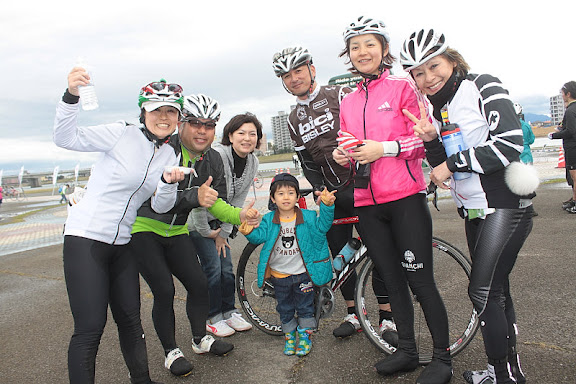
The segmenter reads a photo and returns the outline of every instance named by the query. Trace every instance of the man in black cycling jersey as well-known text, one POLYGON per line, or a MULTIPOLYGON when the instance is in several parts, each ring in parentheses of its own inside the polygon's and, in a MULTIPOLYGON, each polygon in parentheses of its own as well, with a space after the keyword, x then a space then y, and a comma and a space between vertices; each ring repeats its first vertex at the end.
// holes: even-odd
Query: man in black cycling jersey
MULTIPOLYGON (((338 190, 335 208, 334 219, 355 216, 354 207, 354 185, 351 170, 338 164, 333 160, 332 152, 338 145, 336 140, 340 126, 339 112, 341 99, 353 90, 349 87, 333 86, 320 86, 315 82, 316 72, 311 55, 307 49, 298 46, 286 48, 273 56, 273 66, 276 76, 280 78, 286 91, 296 96, 297 106, 291 112, 288 119, 290 134, 303 171, 306 178, 314 188, 317 196, 325 185, 329 191, 338 190)), ((341 291, 349 311, 340 326, 333 331, 334 336, 342 338, 350 336, 360 330, 360 325, 355 313, 354 292, 356 281, 355 270, 342 286, 341 291)), ((353 224, 334 225, 327 234, 328 244, 334 258, 352 237, 353 224)), ((377 296, 385 298, 380 306, 380 332, 388 331, 386 339, 393 343, 396 329, 393 320, 386 294, 377 296)), ((386 292, 383 285, 375 288, 378 292, 386 292)))

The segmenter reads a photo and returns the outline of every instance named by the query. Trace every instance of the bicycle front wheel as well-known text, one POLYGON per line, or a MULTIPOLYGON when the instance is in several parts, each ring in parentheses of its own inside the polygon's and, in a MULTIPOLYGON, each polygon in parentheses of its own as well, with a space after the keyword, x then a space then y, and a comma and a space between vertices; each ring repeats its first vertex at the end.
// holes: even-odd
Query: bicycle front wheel
MULTIPOLYGON (((433 249, 434 271, 436 284, 445 305, 448 317, 451 356, 454 356, 463 350, 473 338, 479 326, 479 321, 467 294, 471 265, 470 261, 458 249, 438 238, 433 238, 433 249)), ((393 353, 396 349, 385 341, 379 333, 379 316, 378 298, 372 287, 373 272, 374 264, 369 258, 359 273, 355 294, 358 318, 366 336, 370 342, 383 352, 389 354, 393 353)), ((421 365, 431 362, 433 343, 422 310, 415 295, 414 298, 414 326, 416 342, 419 352, 421 365)))
POLYGON ((259 288, 257 282, 258 279, 257 268, 259 260, 259 251, 256 245, 248 243, 244 249, 238 263, 236 275, 236 288, 239 301, 248 320, 257 328, 268 334, 278 336, 283 335, 280 317, 276 310, 276 302, 273 285, 269 282, 265 282, 264 287, 259 288))

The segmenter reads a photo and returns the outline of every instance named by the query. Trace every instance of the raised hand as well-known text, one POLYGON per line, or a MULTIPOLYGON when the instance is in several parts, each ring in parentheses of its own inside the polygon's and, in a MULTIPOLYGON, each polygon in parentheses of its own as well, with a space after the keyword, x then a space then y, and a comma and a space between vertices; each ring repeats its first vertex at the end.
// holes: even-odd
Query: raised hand
POLYGON ((79 96, 78 86, 89 85, 90 77, 85 69, 81 67, 74 67, 71 71, 68 76, 68 90, 72 95, 79 96))
POLYGON ((255 200, 252 200, 248 205, 241 210, 240 215, 240 219, 242 223, 246 222, 247 224, 248 225, 254 227, 258 227, 259 223, 260 212, 257 209, 253 208, 254 203, 255 205, 255 200))
POLYGON ((402 110, 405 116, 406 116, 416 125, 412 126, 416 136, 419 136, 423 141, 428 142, 433 140, 437 138, 438 136, 436 129, 433 124, 429 122, 424 104, 421 102, 419 102, 420 118, 418 118, 412 114, 412 113, 405 109, 402 110))
POLYGON ((335 192, 336 194, 337 190, 334 190, 330 192, 326 189, 326 186, 322 192, 321 191, 320 198, 326 206, 332 206, 334 203, 336 199, 335 192))
POLYGON ((198 199, 200 206, 209 208, 215 203, 218 198, 218 192, 212 188, 211 189, 211 184, 213 180, 212 176, 209 176, 205 183, 200 186, 198 190, 198 199))

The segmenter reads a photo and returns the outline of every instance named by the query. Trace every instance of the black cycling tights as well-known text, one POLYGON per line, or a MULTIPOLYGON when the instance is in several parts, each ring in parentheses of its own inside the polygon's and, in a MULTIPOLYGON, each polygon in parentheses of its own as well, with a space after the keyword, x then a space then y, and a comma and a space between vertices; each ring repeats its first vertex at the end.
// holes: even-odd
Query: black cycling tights
POLYGON ((166 353, 178 347, 175 338, 175 326, 174 303, 175 289, 172 275, 179 279, 187 291, 186 310, 194 338, 203 338, 206 334, 206 321, 208 317, 209 303, 208 287, 207 280, 202 270, 192 241, 187 234, 170 237, 163 237, 151 232, 141 232, 133 234, 131 242, 132 251, 138 261, 140 272, 148 284, 154 296, 152 315, 155 329, 166 353))
POLYGON ((401 348, 415 352, 414 333, 414 313, 412 297, 408 288, 419 298, 435 348, 444 349, 449 347, 448 321, 445 307, 434 281, 432 243, 432 221, 424 194, 417 194, 392 202, 370 206, 358 207, 360 233, 369 250, 376 269, 383 278, 388 292, 393 315, 397 328, 401 348))
POLYGON ((509 284, 509 275, 513 268, 519 252, 532 228, 532 217, 533 207, 521 209, 498 209, 484 219, 467 220, 465 225, 468 245, 472 260, 472 269, 469 288, 469 295, 474 307, 479 314, 486 353, 489 360, 501 360, 507 358, 508 348, 516 348, 516 319, 509 284))
MULTIPOLYGON (((327 234, 327 239, 330 250, 333 257, 337 255, 344 246, 353 236, 353 224, 344 224, 340 225, 333 225, 327 234)), ((337 198, 335 204, 334 219, 353 217, 357 215, 354 206, 353 185, 350 185, 337 191, 337 198)), ((357 279, 357 274, 355 269, 349 276, 345 283, 340 288, 345 301, 354 301, 355 288, 357 279)), ((386 304, 389 302, 386 290, 381 278, 373 280, 373 286, 378 298, 379 304, 386 304)))
POLYGON ((127 245, 119 246, 75 236, 65 236, 63 252, 64 270, 70 305, 74 321, 74 332, 69 345, 68 355, 69 383, 94 383, 95 373, 95 362, 99 344, 106 323, 108 304, 117 325, 121 349, 133 383, 150 383, 149 377, 146 344, 140 318, 140 300, 139 277, 135 261, 127 245))

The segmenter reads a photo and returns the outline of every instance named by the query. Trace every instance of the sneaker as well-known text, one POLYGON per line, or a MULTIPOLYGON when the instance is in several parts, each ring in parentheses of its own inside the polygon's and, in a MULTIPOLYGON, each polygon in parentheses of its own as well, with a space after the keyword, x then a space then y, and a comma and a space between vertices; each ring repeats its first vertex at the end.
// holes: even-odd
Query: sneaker
POLYGON ((234 330, 237 331, 246 331, 252 329, 252 324, 251 324, 244 319, 240 313, 235 312, 233 313, 232 313, 230 318, 225 320, 225 323, 234 330))
POLYGON ((352 335, 362 330, 360 324, 356 315, 354 314, 348 314, 343 320, 339 327, 333 330, 333 335, 338 338, 344 338, 352 335))
POLYGON ((386 342, 394 347, 398 347, 398 335, 395 322, 391 320, 383 319, 379 327, 379 332, 381 336, 386 342))
POLYGON ((206 331, 213 334, 214 335, 220 337, 226 337, 234 334, 235 330, 228 325, 224 319, 213 324, 209 322, 206 323, 206 331))
POLYGON ((184 356, 180 349, 176 348, 169 352, 166 357, 165 362, 165 367, 170 370, 171 373, 176 376, 186 376, 190 374, 193 369, 192 365, 184 356))
POLYGON ((573 206, 574 206, 574 202, 573 198, 571 198, 568 200, 563 202, 562 204, 562 208, 565 209, 569 208, 573 206))
POLYGON ((212 335, 208 335, 204 336, 199 344, 197 344, 192 340, 192 347, 193 351, 197 354, 204 354, 209 352, 217 356, 224 356, 229 352, 234 349, 233 344, 225 342, 224 341, 215 339, 212 335))
POLYGON ((463 376, 467 384, 495 384, 495 379, 490 374, 488 370, 474 371, 468 371, 463 372, 463 376))
POLYGON ((575 214, 573 213, 576 213, 576 205, 574 206, 573 206, 569 208, 566 209, 567 212, 575 214))

